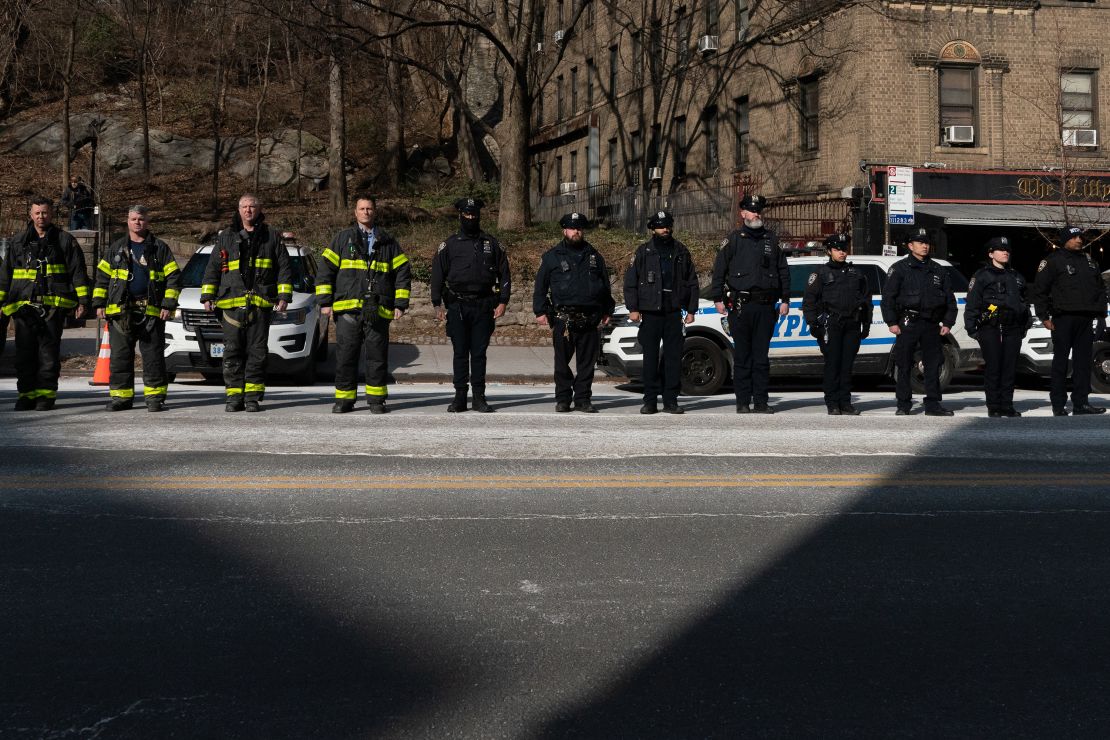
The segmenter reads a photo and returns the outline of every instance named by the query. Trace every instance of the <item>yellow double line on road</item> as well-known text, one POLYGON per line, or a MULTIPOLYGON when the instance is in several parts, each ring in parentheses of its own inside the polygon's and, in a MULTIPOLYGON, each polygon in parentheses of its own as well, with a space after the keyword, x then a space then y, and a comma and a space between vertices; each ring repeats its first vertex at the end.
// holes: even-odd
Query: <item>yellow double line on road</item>
MULTIPOLYGON (((1104 487, 1110 491, 1110 471, 1072 474, 1046 474, 1007 472, 857 474, 853 473, 773 474, 747 475, 739 471, 734 475, 704 475, 637 476, 632 474, 589 476, 481 476, 459 475, 409 476, 229 476, 107 476, 66 478, 66 489, 106 490, 205 491, 216 493, 224 491, 324 490, 333 491, 447 490, 493 490, 603 488, 612 489, 652 488, 677 489, 710 488, 740 489, 765 488, 934 488, 970 487, 1023 488, 1104 487)), ((45 476, 22 476, 0 480, 0 490, 58 489, 58 479, 45 476)))

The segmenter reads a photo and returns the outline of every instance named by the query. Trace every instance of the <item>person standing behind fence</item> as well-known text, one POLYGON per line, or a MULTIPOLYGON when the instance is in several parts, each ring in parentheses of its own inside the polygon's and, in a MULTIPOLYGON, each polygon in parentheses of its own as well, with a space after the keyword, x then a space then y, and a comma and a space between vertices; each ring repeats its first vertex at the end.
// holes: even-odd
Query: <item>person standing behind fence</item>
POLYGON ((665 211, 658 211, 647 223, 653 234, 651 239, 638 247, 624 279, 624 298, 630 321, 639 323, 638 340, 643 350, 643 367, 644 401, 640 414, 656 414, 658 397, 662 393, 664 412, 674 414, 685 413, 678 401, 681 384, 681 369, 684 338, 683 323, 692 323, 698 307, 698 282, 691 255, 685 246, 673 237, 673 216, 665 211), (660 343, 662 343, 662 363, 660 359, 660 343))
POLYGON ((69 230, 86 229, 93 228, 93 215, 95 204, 94 196, 91 190, 78 175, 74 174, 70 178, 69 185, 64 189, 60 205, 64 208, 70 209, 69 230))

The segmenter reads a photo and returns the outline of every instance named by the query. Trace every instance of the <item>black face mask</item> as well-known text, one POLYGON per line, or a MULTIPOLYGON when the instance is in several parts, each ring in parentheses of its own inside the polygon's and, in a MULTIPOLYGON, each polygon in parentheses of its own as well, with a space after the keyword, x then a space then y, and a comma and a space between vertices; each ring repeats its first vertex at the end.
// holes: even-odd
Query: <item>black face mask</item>
POLYGON ((480 219, 477 217, 471 219, 460 215, 460 229, 463 234, 467 236, 474 237, 478 236, 480 232, 480 219))

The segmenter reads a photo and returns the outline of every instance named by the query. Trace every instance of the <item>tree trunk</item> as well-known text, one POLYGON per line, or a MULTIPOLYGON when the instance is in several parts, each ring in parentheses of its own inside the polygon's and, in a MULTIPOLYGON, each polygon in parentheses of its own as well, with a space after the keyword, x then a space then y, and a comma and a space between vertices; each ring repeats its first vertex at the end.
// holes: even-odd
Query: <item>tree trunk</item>
MULTIPOLYGON (((405 115, 402 68, 400 63, 391 59, 387 64, 387 74, 389 97, 389 102, 386 107, 387 116, 384 171, 384 182, 391 189, 398 188, 404 175, 405 155, 404 127, 405 115)), ((396 46, 398 42, 393 39, 391 46, 396 46)))
POLYGON ((0 4, 0 118, 6 117, 11 112, 14 105, 14 88, 15 62, 28 38, 30 33, 26 23, 26 18, 35 4, 29 0, 8 1, 0 4))
POLYGON ((63 72, 63 122, 62 173, 62 185, 63 191, 68 185, 71 171, 72 149, 72 140, 70 116, 71 112, 72 82, 72 76, 74 61, 76 34, 77 15, 74 11, 67 32, 67 49, 63 72))
POLYGON ((502 229, 520 229, 530 224, 529 171, 527 155, 527 142, 530 112, 525 95, 518 86, 514 77, 509 75, 503 84, 507 87, 505 98, 505 117, 499 128, 498 142, 500 146, 501 174, 498 227, 502 229))
POLYGON ((145 18, 141 44, 138 52, 137 76, 143 140, 143 161, 144 183, 149 184, 152 174, 150 142, 149 115, 147 93, 147 59, 152 10, 152 0, 147 0, 145 18))
POLYGON ((344 164, 346 150, 343 79, 343 72, 339 56, 333 48, 329 56, 330 67, 329 80, 329 128, 330 136, 329 159, 329 178, 330 204, 333 211, 339 213, 347 209, 347 190, 344 164))
POLYGON ((260 187, 261 145, 261 129, 262 113, 268 90, 269 69, 271 58, 272 34, 268 34, 265 54, 262 63, 263 67, 259 95, 256 105, 256 112, 254 126, 255 145, 254 150, 254 167, 253 188, 256 194, 260 187))

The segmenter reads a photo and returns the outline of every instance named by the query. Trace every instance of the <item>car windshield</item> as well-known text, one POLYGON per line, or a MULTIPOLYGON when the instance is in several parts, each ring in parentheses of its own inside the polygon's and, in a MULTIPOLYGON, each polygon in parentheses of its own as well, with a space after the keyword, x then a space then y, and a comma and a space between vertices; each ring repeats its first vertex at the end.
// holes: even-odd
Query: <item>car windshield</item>
MULTIPOLYGON (((198 252, 192 256, 182 272, 182 288, 201 288, 204 274, 212 253, 202 253, 198 252)), ((289 258, 293 274, 293 291, 302 293, 312 292, 306 279, 305 258, 291 255, 289 258)))

